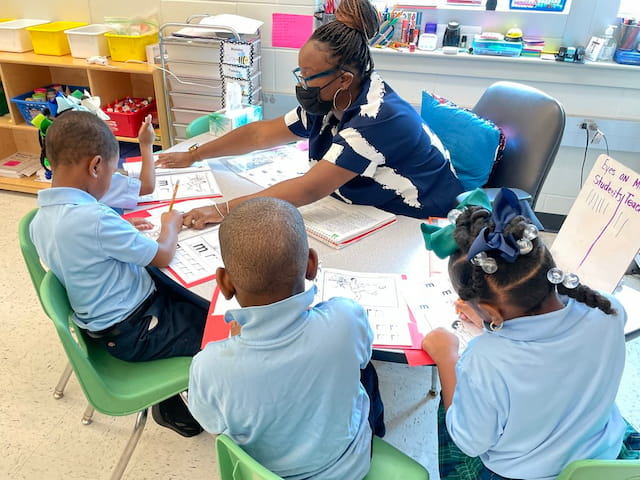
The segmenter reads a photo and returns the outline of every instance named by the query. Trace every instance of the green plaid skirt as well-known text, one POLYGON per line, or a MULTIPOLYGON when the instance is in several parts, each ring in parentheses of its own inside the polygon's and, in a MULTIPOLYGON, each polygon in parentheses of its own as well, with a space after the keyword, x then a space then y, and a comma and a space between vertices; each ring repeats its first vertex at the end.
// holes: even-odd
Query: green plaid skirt
MULTIPOLYGON (((448 433, 446 426, 445 418, 446 414, 442 400, 440 400, 438 411, 437 423, 438 433, 438 455, 440 476, 441 480, 478 480, 481 472, 485 467, 479 457, 470 457, 463 453, 455 444, 448 433)), ((617 458, 626 460, 635 459, 640 459, 640 436, 633 426, 626 421, 627 427, 619 454, 617 458)))

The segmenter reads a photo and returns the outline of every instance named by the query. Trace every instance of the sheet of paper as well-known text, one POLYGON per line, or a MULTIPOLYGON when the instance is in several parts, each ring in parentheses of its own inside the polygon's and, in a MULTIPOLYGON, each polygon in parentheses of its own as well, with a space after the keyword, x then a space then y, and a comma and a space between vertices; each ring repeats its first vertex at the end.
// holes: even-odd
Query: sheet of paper
POLYGON ((395 274, 365 273, 333 269, 323 268, 318 277, 319 300, 326 300, 337 296, 351 298, 364 307, 367 312, 370 325, 374 333, 374 345, 411 347, 413 343, 409 327, 410 319, 406 304, 400 292, 401 275, 395 274))
POLYGON ((278 148, 260 151, 238 156, 225 158, 225 163, 240 176, 262 187, 267 188, 277 183, 303 175, 308 171, 308 152, 301 149, 294 145, 288 145, 278 148))
POLYGON ((461 320, 455 311, 454 302, 458 297, 447 276, 432 277, 423 283, 406 281, 406 286, 403 290, 406 301, 414 316, 419 332, 424 336, 435 328, 442 327, 454 333, 459 339, 461 352, 466 348, 470 340, 481 333, 481 329, 469 322, 461 320))
POLYGON ((222 197, 221 191, 210 168, 204 169, 195 169, 188 171, 164 175, 156 175, 156 183, 154 192, 148 195, 140 196, 139 203, 166 201, 171 200, 176 183, 179 179, 179 185, 177 191, 176 199, 185 199, 201 197, 222 197))
MULTIPOLYGON (((202 230, 184 228, 178 235, 178 241, 175 255, 168 268, 183 285, 188 288, 201 283, 214 279, 217 267, 222 266, 218 237, 218 225, 202 230)), ((156 239, 160 231, 161 215, 169 209, 168 205, 157 206, 125 214, 125 218, 143 217, 154 225, 153 229, 142 232, 147 236, 156 239)), ((211 205, 215 200, 207 198, 203 199, 181 201, 175 204, 174 208, 186 211, 199 207, 211 205)))
POLYGON ((272 47, 301 48, 311 35, 314 27, 314 15, 302 15, 278 13, 272 13, 272 47))
POLYGON ((613 292, 638 251, 640 234, 640 174, 605 155, 600 155, 596 161, 551 247, 552 254, 557 264, 563 271, 577 274, 583 283, 593 288, 608 292, 613 292))

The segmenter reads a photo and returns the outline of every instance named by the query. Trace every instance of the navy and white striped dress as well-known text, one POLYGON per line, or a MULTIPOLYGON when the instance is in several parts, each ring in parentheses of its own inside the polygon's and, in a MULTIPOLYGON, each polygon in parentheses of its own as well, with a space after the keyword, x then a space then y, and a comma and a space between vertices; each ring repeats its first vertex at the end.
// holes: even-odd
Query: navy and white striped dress
POLYGON ((361 94, 343 114, 342 119, 338 119, 332 112, 325 116, 307 114, 300 106, 285 115, 285 121, 288 127, 295 135, 309 139, 309 157, 312 164, 322 159, 359 174, 337 190, 334 195, 349 203, 371 205, 393 213, 421 218, 432 216, 445 216, 450 209, 454 207, 455 198, 464 189, 452 170, 448 157, 448 153, 437 136, 427 127, 413 107, 394 91, 375 72, 364 82, 361 94))

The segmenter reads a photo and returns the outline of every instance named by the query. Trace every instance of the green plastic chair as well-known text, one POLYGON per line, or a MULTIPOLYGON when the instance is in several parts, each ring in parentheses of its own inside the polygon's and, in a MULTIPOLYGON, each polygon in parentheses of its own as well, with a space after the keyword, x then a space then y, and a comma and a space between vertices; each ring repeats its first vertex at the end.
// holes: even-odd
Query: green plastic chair
MULTIPOLYGON (((370 471, 363 480, 429 480, 429 474, 424 467, 397 449, 378 437, 374 437, 373 446, 373 456, 370 471)), ((216 439, 216 449, 217 461, 221 480, 282 480, 282 478, 267 469, 247 454, 241 447, 237 445, 226 435, 221 434, 216 439)))
POLYGON ((563 470, 556 480, 640 480, 640 460, 579 460, 571 463, 563 470))
POLYGON ((121 478, 141 435, 145 425, 149 407, 177 394, 187 390, 191 357, 178 357, 138 363, 125 362, 112 356, 101 347, 86 339, 83 331, 75 326, 70 319, 72 312, 65 288, 50 270, 45 275, 40 288, 42 301, 47 314, 52 320, 74 372, 87 399, 93 408, 102 413, 113 416, 122 416, 137 413, 135 425, 131 436, 111 476, 112 480, 121 478))
MULTIPOLYGON (((40 285, 45 275, 46 271, 41 262, 39 256, 30 236, 29 229, 30 224, 38 209, 36 208, 27 213, 20 221, 18 230, 18 234, 21 251, 33 285, 41 305, 40 285)), ((68 362, 59 380, 54 389, 53 395, 55 399, 59 399, 63 397, 65 388, 72 373, 72 367, 68 362)), ((90 422, 92 412, 86 411, 83 417, 84 423, 88 413, 90 422)))

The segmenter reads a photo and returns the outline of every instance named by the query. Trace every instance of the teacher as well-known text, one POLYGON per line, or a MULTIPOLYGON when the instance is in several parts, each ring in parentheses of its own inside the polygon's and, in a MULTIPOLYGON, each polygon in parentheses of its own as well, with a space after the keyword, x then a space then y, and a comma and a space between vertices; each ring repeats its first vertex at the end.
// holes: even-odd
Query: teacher
POLYGON ((342 0, 336 12, 336 20, 318 27, 298 53, 299 68, 292 70, 297 82, 296 96, 300 106, 279 118, 251 123, 238 128, 189 152, 179 152, 160 155, 157 165, 170 168, 187 167, 197 160, 239 154, 278 146, 304 138, 309 138, 309 157, 312 168, 302 176, 281 182, 259 192, 234 199, 226 204, 194 209, 184 215, 184 225, 203 229, 207 224, 221 222, 228 211, 246 199, 262 196, 277 197, 298 206, 308 204, 331 194, 349 203, 371 205, 393 213, 414 217, 445 216, 453 206, 456 195, 462 192, 463 188, 452 169, 441 141, 424 123, 414 108, 387 85, 375 71, 368 42, 378 31, 379 21, 377 12, 368 0, 342 0))

